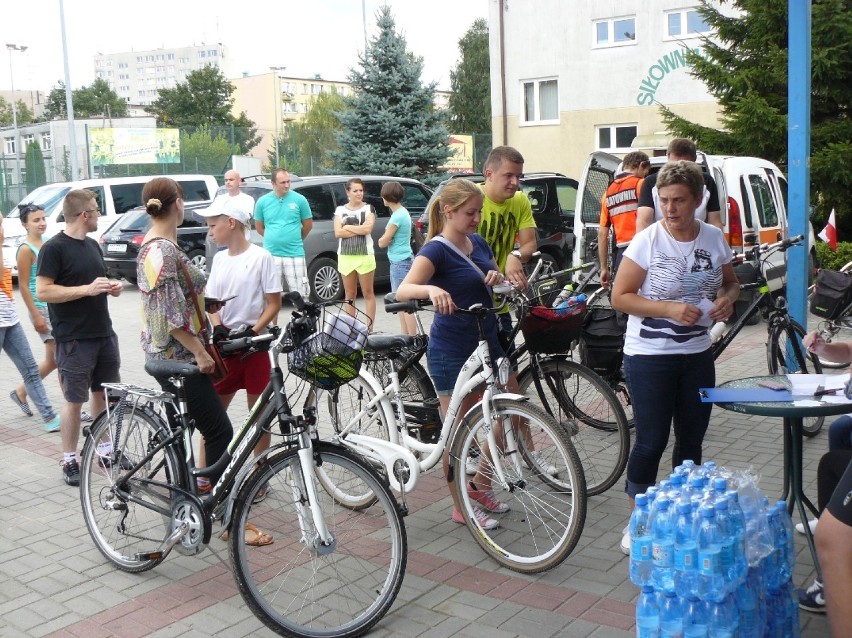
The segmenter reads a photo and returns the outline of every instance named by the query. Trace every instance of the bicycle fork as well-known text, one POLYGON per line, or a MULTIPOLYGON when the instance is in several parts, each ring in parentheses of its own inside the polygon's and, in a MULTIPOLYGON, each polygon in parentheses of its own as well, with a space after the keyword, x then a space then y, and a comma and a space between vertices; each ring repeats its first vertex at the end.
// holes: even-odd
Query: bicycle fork
POLYGON ((312 444, 309 433, 306 428, 299 435, 299 447, 297 453, 299 460, 299 475, 290 474, 290 485, 296 507, 303 540, 308 547, 320 555, 330 554, 335 550, 336 542, 326 523, 323 510, 316 487, 316 479, 314 474, 315 462, 312 444))

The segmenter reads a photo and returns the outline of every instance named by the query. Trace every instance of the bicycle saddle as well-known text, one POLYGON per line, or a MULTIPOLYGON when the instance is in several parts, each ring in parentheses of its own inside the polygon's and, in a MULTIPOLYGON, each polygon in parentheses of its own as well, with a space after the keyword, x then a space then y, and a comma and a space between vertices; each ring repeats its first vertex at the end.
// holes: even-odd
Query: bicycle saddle
POLYGON ((145 363, 145 371, 150 375, 157 377, 188 376, 202 374, 196 365, 176 360, 150 360, 145 363))
POLYGON ((385 335, 371 334, 367 337, 366 350, 374 352, 383 352, 407 348, 411 348, 415 346, 415 336, 409 335, 385 335))

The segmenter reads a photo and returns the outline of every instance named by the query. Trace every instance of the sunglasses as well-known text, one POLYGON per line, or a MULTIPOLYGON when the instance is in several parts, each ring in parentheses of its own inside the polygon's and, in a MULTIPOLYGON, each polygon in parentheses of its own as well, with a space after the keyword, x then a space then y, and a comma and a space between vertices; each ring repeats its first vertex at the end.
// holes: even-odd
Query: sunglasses
POLYGON ((19 206, 20 211, 22 214, 26 214, 44 209, 40 206, 33 204, 28 204, 23 206, 19 206))

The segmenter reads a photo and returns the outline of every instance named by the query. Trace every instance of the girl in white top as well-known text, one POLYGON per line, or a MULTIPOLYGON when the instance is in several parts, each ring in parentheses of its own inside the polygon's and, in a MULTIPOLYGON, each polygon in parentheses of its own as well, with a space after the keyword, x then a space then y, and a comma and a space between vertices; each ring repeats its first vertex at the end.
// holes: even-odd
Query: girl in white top
MULTIPOLYGON (((376 266, 373 243, 372 232, 375 221, 375 213, 372 206, 364 202, 364 182, 358 178, 352 178, 345 184, 349 201, 346 205, 338 206, 334 215, 334 227, 335 237, 339 238, 338 257, 338 269, 342 277, 347 301, 356 299, 359 284, 365 299, 365 311, 368 316, 371 332, 376 312, 376 304, 374 288, 374 278, 376 266)), ((347 311, 354 308, 346 304, 347 311)))

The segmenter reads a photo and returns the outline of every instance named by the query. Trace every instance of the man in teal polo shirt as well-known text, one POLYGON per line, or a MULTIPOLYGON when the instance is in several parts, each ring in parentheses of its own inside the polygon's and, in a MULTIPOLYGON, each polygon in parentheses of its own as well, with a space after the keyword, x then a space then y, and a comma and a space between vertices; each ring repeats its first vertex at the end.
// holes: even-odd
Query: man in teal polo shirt
POLYGON ((271 253, 281 274, 282 282, 290 291, 299 291, 304 298, 308 297, 309 291, 303 241, 312 229, 312 213, 306 198, 297 192, 290 190, 291 181, 289 172, 277 167, 272 174, 273 191, 259 198, 255 206, 255 229, 263 238, 263 246, 271 253))

